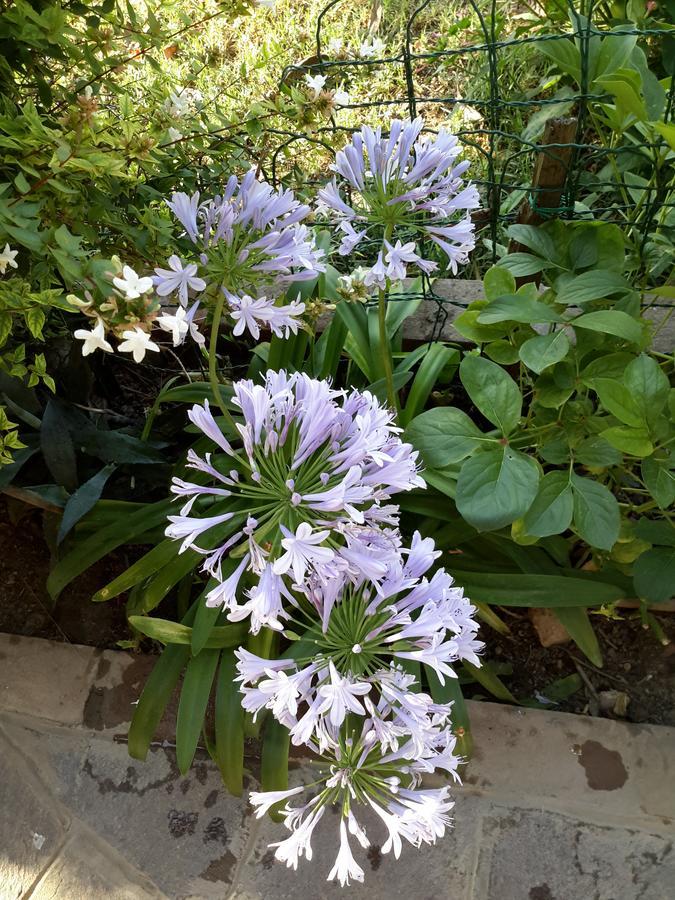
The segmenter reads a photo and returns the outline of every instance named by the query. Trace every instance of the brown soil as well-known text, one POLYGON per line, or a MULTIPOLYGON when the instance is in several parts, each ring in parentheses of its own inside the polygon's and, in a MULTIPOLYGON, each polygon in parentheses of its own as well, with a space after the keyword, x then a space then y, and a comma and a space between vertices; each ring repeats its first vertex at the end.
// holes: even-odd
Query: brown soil
POLYGON ((124 611, 124 596, 106 603, 91 603, 91 596, 134 561, 124 551, 107 557, 68 585, 54 604, 45 587, 50 568, 50 550, 44 533, 49 531, 53 514, 5 499, 0 495, 0 631, 21 635, 29 635, 59 641, 87 644, 103 648, 115 648, 118 641, 129 637, 124 611))
MULTIPOLYGON (((501 678, 518 700, 526 701, 546 698, 549 686, 561 678, 577 674, 581 686, 570 696, 554 704, 541 704, 551 709, 622 719, 633 722, 675 726, 675 613, 665 613, 656 617, 665 635, 672 642, 665 646, 658 640, 651 629, 645 629, 631 611, 626 611, 620 620, 612 620, 599 616, 591 616, 603 655, 603 669, 595 668, 574 644, 546 648, 542 647, 525 610, 506 618, 512 633, 504 637, 492 631, 482 636, 487 645, 485 656, 500 674, 501 678), (620 714, 626 702, 625 715, 620 714)), ((484 689, 473 688, 473 694, 485 695, 484 689)))
MULTIPOLYGON (((604 669, 596 669, 573 644, 543 649, 525 611, 508 611, 504 614, 512 633, 504 637, 489 629, 482 635, 487 645, 485 655, 518 701, 535 703, 546 697, 551 684, 567 676, 577 674, 580 687, 571 695, 547 708, 578 713, 621 718, 634 722, 675 725, 675 614, 662 614, 656 619, 671 643, 665 646, 628 611, 620 621, 592 616, 604 658, 604 669), (618 702, 627 704, 624 717, 615 712, 617 693, 627 695, 618 702)), ((123 596, 106 603, 91 603, 91 596, 134 561, 138 547, 112 554, 73 581, 53 605, 45 586, 50 567, 50 549, 45 535, 54 529, 53 514, 0 497, 0 631, 113 649, 130 636, 126 623, 123 596)), ((466 685, 466 695, 494 699, 479 685, 466 685)))

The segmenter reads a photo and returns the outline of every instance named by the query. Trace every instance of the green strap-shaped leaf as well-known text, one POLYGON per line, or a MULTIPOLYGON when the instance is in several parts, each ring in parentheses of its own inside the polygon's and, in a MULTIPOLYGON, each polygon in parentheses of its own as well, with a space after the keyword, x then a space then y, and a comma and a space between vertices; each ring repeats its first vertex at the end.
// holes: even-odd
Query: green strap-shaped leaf
POLYGON ((244 711, 238 683, 234 680, 237 674, 236 665, 236 657, 232 651, 223 651, 221 658, 217 681, 215 708, 215 759, 226 787, 234 796, 241 796, 243 789, 244 726, 244 711))
POLYGON ((203 560, 203 556, 191 549, 187 549, 183 554, 177 554, 151 577, 143 589, 143 608, 145 612, 149 612, 156 608, 176 584, 195 568, 203 560))
POLYGON ((111 600, 153 575, 164 567, 178 554, 179 544, 171 539, 166 539, 154 547, 134 563, 121 574, 94 594, 92 600, 96 602, 111 600))
POLYGON ((424 666, 431 694, 434 701, 438 703, 453 703, 451 716, 452 730, 457 739, 457 753, 466 759, 471 757, 473 749, 473 742, 469 715, 458 678, 446 678, 443 686, 435 671, 428 666, 424 666))
POLYGON ((491 668, 489 664, 484 662, 479 668, 463 660, 463 665, 467 672, 482 686, 498 699, 504 701, 514 703, 518 703, 513 695, 491 668))
POLYGON ((181 774, 185 775, 191 766, 203 726, 209 698, 220 654, 218 650, 205 649, 198 655, 190 659, 187 665, 179 703, 176 727, 176 747, 177 763, 181 774))
POLYGON ((440 343, 436 343, 431 345, 418 370, 412 383, 406 404, 399 418, 399 424, 404 427, 417 415, 422 411, 436 383, 438 377, 443 369, 454 356, 459 360, 459 351, 449 348, 440 343))
POLYGON ((221 613, 221 607, 207 607, 205 600, 207 593, 214 587, 216 583, 215 579, 211 579, 201 594, 197 601, 197 610, 192 630, 191 643, 193 655, 197 655, 205 646, 211 635, 221 613))
POLYGON ((595 666, 602 667, 603 661, 598 640, 585 609, 568 607, 554 609, 555 615, 566 629, 575 643, 595 666))
POLYGON ((561 575, 466 572, 450 567, 456 582, 466 589, 467 595, 484 603, 518 607, 595 607, 621 599, 626 594, 621 587, 611 583, 561 575))
MULTIPOLYGON (((150 744, 160 722, 166 707, 189 657, 189 646, 171 645, 163 651, 146 682, 134 712, 128 735, 128 752, 132 758, 145 760, 150 744)), ((189 623, 193 621, 195 609, 193 607, 184 618, 184 623, 189 623)), ((145 621, 144 617, 132 617, 145 621)), ((180 627, 189 627, 185 624, 180 627)))
POLYGON ((113 522, 90 535, 75 546, 73 550, 61 559, 51 572, 47 580, 47 587, 51 598, 56 599, 67 584, 100 559, 120 545, 158 525, 164 521, 171 507, 171 500, 163 500, 120 517, 113 522))
MULTIPOLYGON (((290 737, 289 730, 271 715, 266 718, 262 747, 261 772, 261 783, 263 791, 284 790, 288 789, 288 761, 290 737)), ((280 821, 279 808, 281 803, 270 808, 270 816, 275 821, 280 821)))
POLYGON ((99 499, 106 482, 116 468, 116 464, 110 464, 105 466, 95 475, 79 487, 69 498, 64 509, 57 536, 57 543, 60 543, 80 519, 89 512, 99 499))
MULTIPOLYGON (((129 617, 129 623, 140 632, 148 637, 166 644, 192 645, 192 628, 185 625, 165 619, 138 615, 129 617)), ((245 640, 247 632, 246 623, 241 622, 223 626, 215 626, 211 631, 204 645, 207 648, 229 648, 237 646, 245 640)))

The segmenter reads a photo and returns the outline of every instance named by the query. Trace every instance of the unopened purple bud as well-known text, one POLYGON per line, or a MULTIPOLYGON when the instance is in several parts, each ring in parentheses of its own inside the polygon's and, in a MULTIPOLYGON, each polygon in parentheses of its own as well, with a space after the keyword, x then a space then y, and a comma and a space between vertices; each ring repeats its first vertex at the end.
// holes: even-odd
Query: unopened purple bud
POLYGON ((299 493, 295 492, 294 492, 291 497, 291 502, 293 506, 297 506, 301 503, 302 499, 301 495, 299 493))
POLYGON ((253 481, 257 483, 260 482, 261 478, 260 472, 256 470, 255 470, 251 472, 251 477, 253 481))
POLYGON ((290 478, 286 480, 285 484, 288 489, 292 491, 293 491, 295 487, 295 483, 294 479, 290 478))
POLYGON ((330 478, 330 477, 329 473, 324 472, 322 473, 321 473, 319 477, 321 484, 325 486, 328 482, 330 478))

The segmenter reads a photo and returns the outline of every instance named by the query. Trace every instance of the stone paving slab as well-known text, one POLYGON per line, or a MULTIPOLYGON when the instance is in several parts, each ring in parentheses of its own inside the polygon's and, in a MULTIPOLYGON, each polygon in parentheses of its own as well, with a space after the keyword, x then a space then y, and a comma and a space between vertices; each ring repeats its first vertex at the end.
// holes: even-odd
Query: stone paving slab
MULTIPOLYGON (((356 853, 366 873, 365 885, 354 884, 346 891, 325 880, 336 854, 338 818, 327 814, 314 835, 314 859, 293 873, 274 860, 268 844, 284 837, 283 825, 253 819, 246 800, 227 796, 214 765, 201 755, 186 778, 180 777, 171 745, 154 746, 145 763, 130 759, 123 741, 132 706, 142 685, 143 658, 22 639, 8 655, 7 639, 0 636, 0 900, 36 897, 42 900, 129 900, 167 897, 173 900, 291 900, 354 896, 376 900, 669 900, 675 896, 675 784, 675 730, 482 703, 469 703, 476 749, 462 788, 455 790, 455 827, 436 845, 418 850, 405 846, 400 861, 380 852, 384 832, 378 821, 365 821, 372 848, 356 853), (34 669, 36 687, 17 683, 11 667, 26 681, 34 669), (38 715, 28 715, 29 705, 33 697, 38 715), (55 652, 62 670, 49 658, 55 652)), ((307 761, 297 761, 290 783, 303 783, 307 761)), ((246 788, 257 787, 251 775, 246 788)))

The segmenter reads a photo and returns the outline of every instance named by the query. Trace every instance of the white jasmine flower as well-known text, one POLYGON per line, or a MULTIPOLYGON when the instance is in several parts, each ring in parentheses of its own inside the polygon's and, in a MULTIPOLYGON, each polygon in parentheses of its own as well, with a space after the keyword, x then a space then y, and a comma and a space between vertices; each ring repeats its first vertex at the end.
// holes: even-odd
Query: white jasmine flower
POLYGON ((182 306, 178 307, 174 313, 164 313, 157 318, 157 323, 161 329, 172 334, 173 347, 177 347, 183 343, 188 333, 196 343, 201 347, 205 342, 205 338, 199 331, 193 320, 195 312, 199 304, 195 303, 192 308, 188 311, 182 306))
POLYGON ((305 82, 309 88, 313 91, 313 95, 315 99, 319 96, 327 80, 326 76, 319 74, 313 76, 308 73, 305 76, 305 82))
POLYGON ((130 266, 124 265, 122 272, 122 277, 117 276, 113 278, 113 284, 129 299, 135 299, 152 290, 153 286, 153 278, 145 276, 139 276, 130 266))
POLYGON ((333 92, 333 101, 335 105, 340 106, 347 106, 350 102, 350 95, 345 89, 339 88, 333 92))
POLYGON ((103 321, 99 319, 94 328, 90 331, 83 329, 79 329, 74 332, 74 337, 84 342, 82 348, 82 355, 86 357, 98 349, 108 352, 113 352, 113 348, 105 338, 105 330, 103 321))
POLYGON ((131 353, 135 362, 140 363, 144 358, 147 351, 159 352, 159 346, 152 341, 149 334, 142 330, 139 326, 135 326, 133 330, 126 330, 121 334, 125 340, 117 346, 119 352, 131 353))
POLYGON ((359 48, 359 56, 362 58, 379 58, 384 54, 385 48, 385 43, 380 38, 376 37, 362 42, 359 48))
POLYGON ((327 52, 331 55, 338 55, 342 50, 344 46, 344 42, 342 38, 338 37, 333 37, 328 41, 327 46, 327 52))
POLYGON ((0 254, 0 274, 5 274, 8 265, 12 268, 18 268, 18 264, 16 263, 15 259, 18 254, 18 250, 11 250, 10 245, 6 242, 4 249, 0 254))

